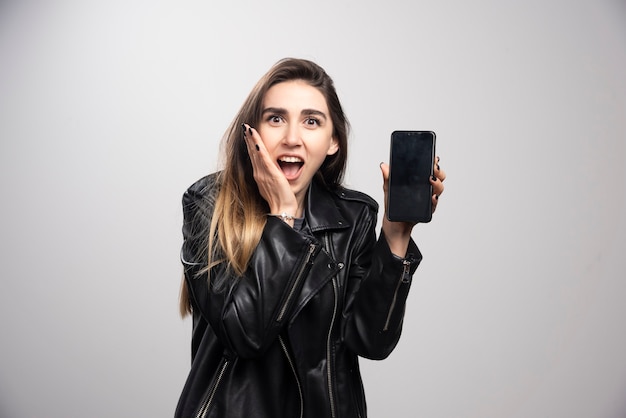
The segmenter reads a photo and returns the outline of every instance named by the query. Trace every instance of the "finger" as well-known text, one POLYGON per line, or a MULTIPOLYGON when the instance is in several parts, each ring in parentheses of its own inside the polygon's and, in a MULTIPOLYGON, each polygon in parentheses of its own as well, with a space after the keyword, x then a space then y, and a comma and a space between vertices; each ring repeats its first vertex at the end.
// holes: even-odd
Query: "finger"
POLYGON ((387 163, 381 162, 380 165, 381 172, 383 176, 383 181, 388 181, 389 173, 389 167, 387 163))
POLYGON ((440 159, 438 156, 435 163, 434 164, 433 172, 436 177, 441 181, 443 182, 444 181, 446 177, 446 173, 440 168, 440 164, 439 163, 440 159))
POLYGON ((433 175, 429 180, 432 186, 433 190, 433 195, 439 196, 443 193, 444 189, 444 184, 443 186, 442 180, 433 175))
POLYGON ((278 170, 276 163, 272 160, 258 132, 255 128, 248 127, 247 135, 250 142, 250 148, 255 155, 256 159, 265 166, 265 169, 272 171, 278 170))
POLYGON ((445 180, 446 176, 445 172, 441 169, 439 163, 441 158, 437 156, 436 161, 434 165, 433 175, 430 180, 432 187, 433 185, 432 206, 432 214, 436 211, 440 195, 443 193, 444 187, 442 182, 445 180))
POLYGON ((383 190, 386 192, 388 190, 389 176, 389 165, 381 161, 380 166, 381 172, 383 179, 383 190))
POLYGON ((252 154, 252 160, 255 178, 259 181, 268 181, 274 183, 278 182, 284 186, 288 184, 286 179, 283 174, 278 165, 270 156, 260 135, 256 129, 248 126, 246 135, 250 145, 249 149, 252 154))
MULTIPOLYGON (((259 143, 263 143, 255 137, 254 132, 248 124, 242 124, 243 134, 251 164, 253 169, 253 175, 260 189, 262 187, 260 183, 268 174, 267 168, 263 161, 262 155, 261 155, 259 143)), ((258 137, 258 132, 256 136, 258 137)))
POLYGON ((253 155, 255 151, 259 152, 260 148, 257 141, 254 137, 252 129, 249 125, 243 123, 242 126, 243 135, 246 142, 249 154, 253 155))
POLYGON ((245 143, 247 152, 251 159, 253 159, 254 153, 252 152, 253 148, 252 143, 251 145, 251 140, 248 133, 249 126, 244 123, 241 124, 243 138, 245 143))

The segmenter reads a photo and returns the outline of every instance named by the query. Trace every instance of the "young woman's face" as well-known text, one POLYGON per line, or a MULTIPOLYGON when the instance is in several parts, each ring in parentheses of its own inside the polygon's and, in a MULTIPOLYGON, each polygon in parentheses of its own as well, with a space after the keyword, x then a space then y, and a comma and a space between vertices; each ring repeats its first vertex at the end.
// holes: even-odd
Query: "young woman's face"
POLYGON ((327 156, 338 152, 338 143, 333 137, 333 125, 325 98, 318 89, 301 80, 294 80, 279 83, 271 87, 264 97, 261 121, 257 129, 268 151, 289 182, 294 193, 301 201, 313 177, 327 156))

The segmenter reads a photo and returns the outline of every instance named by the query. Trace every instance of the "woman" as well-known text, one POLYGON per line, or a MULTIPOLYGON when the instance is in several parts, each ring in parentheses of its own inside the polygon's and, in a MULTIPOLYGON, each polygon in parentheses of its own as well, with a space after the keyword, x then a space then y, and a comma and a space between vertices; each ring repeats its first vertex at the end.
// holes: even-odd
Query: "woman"
MULTIPOLYGON (((278 62, 254 87, 226 134, 224 169, 200 180, 189 188, 183 198, 184 217, 182 259, 185 273, 181 293, 181 311, 193 315, 192 366, 177 408, 176 417, 366 417, 366 407, 357 356, 381 360, 390 354, 400 337, 405 302, 413 274, 422 257, 411 237, 412 224, 383 221, 381 236, 376 240, 377 203, 366 195, 340 186, 346 165, 348 125, 331 79, 320 66, 306 60, 286 59, 278 62)), ((433 209, 443 189, 444 173, 435 165, 433 209)), ((381 164, 385 192, 387 188, 388 166, 381 164)))

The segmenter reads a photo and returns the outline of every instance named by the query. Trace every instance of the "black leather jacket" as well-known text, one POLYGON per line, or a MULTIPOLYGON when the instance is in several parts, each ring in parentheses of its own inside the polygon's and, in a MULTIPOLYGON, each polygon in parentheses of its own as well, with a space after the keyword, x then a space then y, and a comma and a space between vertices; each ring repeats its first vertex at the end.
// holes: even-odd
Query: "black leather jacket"
POLYGON ((243 277, 227 277, 223 263, 211 269, 211 287, 205 274, 196 275, 206 264, 206 238, 215 195, 215 175, 209 175, 191 186, 183 196, 184 223, 183 228, 184 242, 181 255, 193 310, 192 366, 177 407, 175 417, 234 417, 281 418, 366 417, 366 407, 357 356, 381 360, 390 354, 400 338, 406 299, 413 274, 421 259, 421 254, 412 239, 405 259, 397 258, 391 253, 384 237, 376 238, 377 204, 368 195, 346 189, 330 191, 314 181, 309 190, 305 212, 307 232, 294 230, 278 218, 269 217, 258 246, 243 277))

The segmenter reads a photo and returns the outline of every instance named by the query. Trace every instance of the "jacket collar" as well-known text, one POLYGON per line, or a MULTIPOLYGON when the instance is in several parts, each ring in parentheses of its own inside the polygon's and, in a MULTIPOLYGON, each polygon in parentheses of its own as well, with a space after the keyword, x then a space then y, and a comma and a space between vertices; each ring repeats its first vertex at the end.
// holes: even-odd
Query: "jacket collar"
POLYGON ((348 222, 339 209, 336 202, 335 192, 330 190, 314 178, 312 181, 308 191, 305 209, 305 215, 307 223, 312 232, 331 229, 342 229, 350 226, 348 222))

